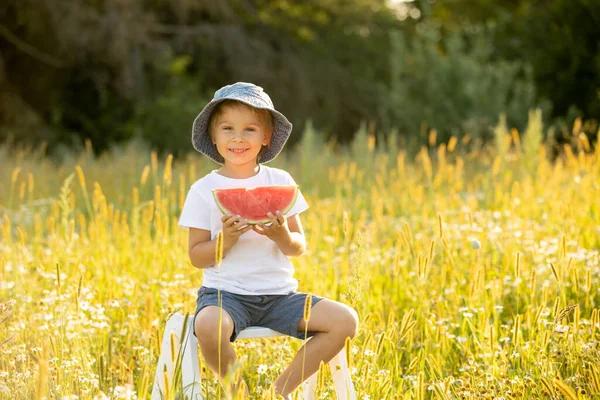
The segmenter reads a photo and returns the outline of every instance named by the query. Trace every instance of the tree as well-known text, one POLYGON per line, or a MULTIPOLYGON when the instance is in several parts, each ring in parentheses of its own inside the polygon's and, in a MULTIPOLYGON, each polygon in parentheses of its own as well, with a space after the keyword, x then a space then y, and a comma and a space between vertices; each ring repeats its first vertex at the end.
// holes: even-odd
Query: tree
MULTIPOLYGON (((7 0, 8 4, 0 10, 1 86, 12 96, 0 98, 0 126, 9 127, 24 141, 48 140, 50 145, 90 138, 99 152, 110 144, 138 134, 150 138, 189 135, 189 128, 182 132, 185 124, 164 124, 161 132, 142 122, 149 111, 173 121, 179 118, 177 105, 186 102, 199 110, 216 88, 234 81, 251 81, 264 87, 272 96, 275 103, 299 128, 307 118, 313 118, 317 126, 344 138, 352 137, 361 120, 376 118, 381 84, 388 78, 386 54, 389 48, 386 31, 399 23, 385 6, 384 0, 273 1, 253 0, 183 0, 175 2, 164 0, 89 0, 78 2, 66 0, 7 0), (13 112, 25 108, 38 128, 23 125, 22 113, 13 112), (174 73, 177 63, 186 58, 185 68, 174 73)), ((178 141, 167 140, 162 145, 172 145, 178 141)))
MULTIPOLYGON (((472 25, 483 24, 491 28, 495 34, 491 44, 495 50, 496 58, 524 62, 532 66, 534 80, 540 96, 550 99, 553 105, 552 117, 581 116, 586 119, 600 119, 600 48, 600 2, 593 0, 485 0, 474 2, 466 0, 438 0, 430 8, 427 1, 420 1, 419 5, 429 9, 430 18, 440 23, 446 29, 452 29, 460 25, 468 24, 472 25)), ((587 124, 594 136, 597 130, 597 123, 587 124)))

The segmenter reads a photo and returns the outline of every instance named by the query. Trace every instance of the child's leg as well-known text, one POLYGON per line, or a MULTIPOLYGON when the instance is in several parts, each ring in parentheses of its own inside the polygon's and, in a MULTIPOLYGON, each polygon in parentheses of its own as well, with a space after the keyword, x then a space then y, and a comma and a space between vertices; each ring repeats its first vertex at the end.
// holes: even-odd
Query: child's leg
MULTIPOLYGON (((227 311, 222 310, 221 323, 221 328, 220 351, 219 348, 219 340, 218 329, 221 309, 217 306, 207 306, 197 314, 194 325, 194 330, 201 348, 202 355, 211 370, 218 376, 220 381, 226 376, 230 369, 235 364, 236 358, 236 353, 231 344, 230 339, 234 329, 234 323, 231 317, 227 311), (219 369, 220 362, 220 373, 216 373, 219 369)), ((240 375, 239 379, 234 386, 234 391, 237 392, 241 389, 248 397, 249 395, 247 386, 240 375)))
POLYGON ((197 315, 194 324, 194 331, 200 345, 202 354, 209 368, 216 374, 223 378, 231 366, 233 366, 236 360, 236 355, 230 340, 234 327, 233 320, 227 311, 223 310, 216 306, 207 306, 200 311, 197 315), (222 310, 220 348, 219 350, 219 343, 218 329, 219 323, 219 315, 222 310), (219 356, 221 369, 219 370, 219 356))
POLYGON ((305 380, 318 370, 321 361, 328 363, 344 346, 347 337, 353 338, 356 333, 358 325, 358 317, 356 311, 350 307, 341 303, 324 298, 312 307, 308 324, 302 317, 297 328, 298 332, 304 332, 306 327, 310 331, 318 332, 301 348, 290 364, 280 375, 274 383, 275 391, 286 398, 294 390, 305 380))

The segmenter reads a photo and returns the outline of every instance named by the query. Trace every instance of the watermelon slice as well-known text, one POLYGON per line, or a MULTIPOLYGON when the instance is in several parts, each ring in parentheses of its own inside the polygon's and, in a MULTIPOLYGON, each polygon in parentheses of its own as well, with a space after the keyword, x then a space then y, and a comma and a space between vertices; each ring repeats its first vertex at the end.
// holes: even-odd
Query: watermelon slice
POLYGON ((274 215, 278 210, 283 214, 287 213, 294 205, 296 201, 298 193, 298 185, 275 185, 273 186, 261 186, 250 188, 213 189, 213 195, 217 205, 224 214, 238 215, 242 218, 247 220, 249 225, 271 222, 266 213, 270 212, 274 215))

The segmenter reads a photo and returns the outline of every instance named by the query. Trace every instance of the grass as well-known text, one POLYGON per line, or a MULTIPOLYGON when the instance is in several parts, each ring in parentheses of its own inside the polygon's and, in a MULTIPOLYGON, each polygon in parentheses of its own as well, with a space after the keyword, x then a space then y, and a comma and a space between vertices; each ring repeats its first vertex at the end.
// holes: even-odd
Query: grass
MULTIPOLYGON (((321 143, 311 131, 293 154, 281 154, 271 165, 288 170, 296 178, 311 207, 301 216, 308 242, 306 254, 294 260, 301 290, 343 301, 355 307, 361 318, 359 332, 347 349, 359 399, 503 399, 547 398, 590 399, 600 396, 599 310, 600 240, 600 149, 594 152, 583 144, 567 149, 551 164, 534 114, 527 132, 538 139, 520 142, 518 133, 496 129, 497 148, 471 148, 465 140, 438 144, 430 134, 430 145, 412 157, 391 141, 385 144, 363 131, 349 150, 340 151, 331 143, 321 143)), ((0 398, 149 398, 166 316, 172 312, 192 313, 203 274, 187 261, 187 233, 176 224, 189 185, 215 167, 197 154, 175 161, 131 146, 117 149, 97 160, 89 149, 54 164, 34 150, 13 151, 0 147, 0 332, 0 398)), ((268 398, 268 387, 302 343, 289 337, 236 342, 240 370, 254 398, 268 398)), ((218 386, 201 359, 204 394, 215 399, 218 386)), ((334 398, 330 379, 324 367, 319 378, 319 398, 334 398)), ((180 388, 176 383, 171 392, 175 398, 180 388)))

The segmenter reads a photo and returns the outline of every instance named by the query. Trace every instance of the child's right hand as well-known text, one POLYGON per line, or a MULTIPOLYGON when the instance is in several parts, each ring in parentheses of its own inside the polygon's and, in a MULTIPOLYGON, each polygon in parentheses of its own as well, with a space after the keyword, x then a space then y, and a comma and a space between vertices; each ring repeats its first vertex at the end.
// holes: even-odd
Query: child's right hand
POLYGON ((223 223, 223 247, 224 251, 227 251, 233 247, 237 242, 240 236, 249 230, 252 229, 252 225, 246 225, 247 221, 237 216, 227 214, 222 217, 221 220, 223 223))

